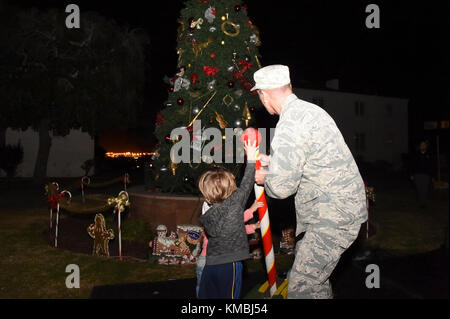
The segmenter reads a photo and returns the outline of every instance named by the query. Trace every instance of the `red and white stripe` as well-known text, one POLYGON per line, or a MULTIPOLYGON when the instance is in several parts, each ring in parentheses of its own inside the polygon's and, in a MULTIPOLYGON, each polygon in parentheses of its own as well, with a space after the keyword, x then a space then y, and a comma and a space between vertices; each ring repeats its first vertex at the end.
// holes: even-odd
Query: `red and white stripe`
MULTIPOLYGON (((122 260, 122 254, 121 235, 121 203, 119 202, 117 206, 118 208, 118 228, 119 246, 119 259, 122 260)), ((125 191, 121 191, 118 196, 119 200, 123 194, 124 195, 126 196, 126 200, 127 202, 129 200, 129 196, 127 192, 125 191)))
MULTIPOLYGON (((263 206, 258 209, 260 224, 260 228, 262 236, 263 245, 265 260, 266 268, 268 276, 268 283, 270 292, 270 296, 274 296, 273 295, 277 289, 276 283, 277 273, 275 263, 273 244, 271 233, 269 215, 267 203, 265 196, 264 187, 256 184, 254 186, 255 192, 255 196, 258 202, 263 203, 263 206)), ((258 159, 256 162, 256 169, 261 169, 261 163, 258 159)))
MULTIPOLYGON (((57 247, 58 232, 59 214, 59 202, 58 200, 56 211, 56 216, 55 233, 55 247, 57 247)), ((68 194, 69 196, 69 201, 72 197, 72 196, 70 192, 66 190, 64 190, 59 194, 68 194)))

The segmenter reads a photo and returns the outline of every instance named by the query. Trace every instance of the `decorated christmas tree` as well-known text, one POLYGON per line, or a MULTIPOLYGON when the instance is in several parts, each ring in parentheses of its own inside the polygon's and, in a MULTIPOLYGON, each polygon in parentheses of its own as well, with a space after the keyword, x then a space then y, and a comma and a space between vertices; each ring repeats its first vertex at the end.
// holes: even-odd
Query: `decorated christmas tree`
POLYGON ((167 78, 168 86, 168 98, 163 107, 156 117, 155 135, 159 142, 157 152, 147 169, 146 182, 148 188, 174 193, 197 193, 196 182, 200 174, 211 165, 217 164, 217 153, 223 160, 221 165, 231 170, 239 180, 243 162, 228 160, 244 152, 235 142, 233 150, 225 150, 226 127, 236 133, 250 126, 254 126, 254 113, 260 103, 256 93, 250 91, 253 85, 253 74, 261 65, 257 47, 261 44, 258 29, 247 16, 247 6, 239 0, 187 0, 178 20, 177 49, 178 58, 176 75, 167 78), (174 128, 185 128, 189 133, 188 137, 192 153, 198 152, 200 160, 194 161, 194 154, 188 162, 175 163, 171 150, 176 143, 185 142, 186 136, 170 136, 174 128), (215 127, 220 130, 222 137, 219 142, 204 134, 205 129, 215 127), (226 164, 224 158, 228 157, 226 164))

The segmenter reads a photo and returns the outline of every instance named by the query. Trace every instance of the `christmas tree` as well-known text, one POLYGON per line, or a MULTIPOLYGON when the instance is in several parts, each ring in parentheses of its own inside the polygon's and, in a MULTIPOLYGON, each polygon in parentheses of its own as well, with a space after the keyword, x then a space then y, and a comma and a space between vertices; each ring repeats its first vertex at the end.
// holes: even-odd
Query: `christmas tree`
POLYGON ((254 111, 260 104, 256 92, 249 91, 253 86, 253 74, 261 65, 257 47, 261 44, 257 27, 248 19, 247 6, 238 0, 187 0, 180 16, 177 39, 177 73, 167 81, 169 85, 168 98, 163 107, 156 117, 155 135, 159 142, 157 152, 151 164, 147 166, 146 183, 148 188, 174 193, 198 193, 196 182, 201 173, 210 166, 216 164, 218 153, 222 160, 220 165, 231 170, 239 180, 242 164, 235 160, 236 156, 243 156, 243 150, 235 142, 233 150, 225 150, 226 129, 238 134, 241 129, 254 125, 254 111), (188 162, 175 163, 171 150, 176 143, 185 142, 189 138, 190 147, 193 154, 188 162), (203 134, 207 128, 218 128, 223 136, 218 142, 203 134), (185 128, 190 135, 171 136, 171 131, 176 128, 185 128), (196 162, 194 152, 199 155, 196 162))

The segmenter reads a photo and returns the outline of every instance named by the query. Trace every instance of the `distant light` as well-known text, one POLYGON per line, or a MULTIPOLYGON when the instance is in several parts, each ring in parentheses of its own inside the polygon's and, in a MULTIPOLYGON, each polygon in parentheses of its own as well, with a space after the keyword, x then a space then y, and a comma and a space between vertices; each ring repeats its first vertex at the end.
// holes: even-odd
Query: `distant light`
POLYGON ((106 152, 105 156, 110 158, 127 157, 132 157, 135 159, 137 159, 143 156, 148 156, 156 154, 153 152, 148 153, 148 152, 106 152))

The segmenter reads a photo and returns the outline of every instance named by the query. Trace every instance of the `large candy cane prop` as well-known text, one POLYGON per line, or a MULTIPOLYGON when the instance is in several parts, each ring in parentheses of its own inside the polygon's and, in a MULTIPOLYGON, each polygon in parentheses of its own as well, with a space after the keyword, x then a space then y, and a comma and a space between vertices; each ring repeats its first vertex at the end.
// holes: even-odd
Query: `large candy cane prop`
MULTIPOLYGON (((276 284, 277 274, 275 263, 273 244, 271 233, 269 215, 268 208, 263 186, 255 184, 254 187, 256 200, 264 205, 258 209, 260 224, 260 228, 262 236, 263 246, 265 259, 266 269, 268 276, 268 281, 270 296, 273 296, 277 288, 276 284)), ((243 133, 241 139, 251 144, 256 140, 256 146, 262 137, 260 133, 255 129, 246 129, 243 133)), ((256 170, 261 169, 261 162, 257 159, 255 166, 256 170)), ((259 157, 259 149, 256 156, 259 157)))
MULTIPOLYGON (((59 200, 57 200, 56 209, 56 215, 55 232, 55 247, 57 247, 58 237, 58 232, 59 214, 59 200)), ((64 190, 58 195, 58 199, 62 197, 66 194, 70 195, 68 200, 69 202, 72 196, 70 192, 66 190, 64 190)))
POLYGON ((114 213, 117 209, 118 215, 118 228, 119 248, 119 257, 121 261, 122 259, 122 255, 121 234, 121 213, 125 208, 125 206, 129 206, 129 196, 127 192, 126 191, 122 191, 118 194, 117 198, 112 198, 108 199, 108 204, 110 205, 115 204, 114 213))
MULTIPOLYGON (((274 296, 273 295, 277 289, 276 285, 276 281, 277 273, 275 264, 273 244, 271 233, 270 224, 269 213, 264 191, 264 187, 254 184, 255 194, 257 201, 263 203, 263 206, 258 209, 263 245, 265 260, 266 268, 268 276, 268 281, 270 292, 270 296, 274 296)), ((261 165, 260 161, 256 161, 256 169, 260 169, 261 165)))

